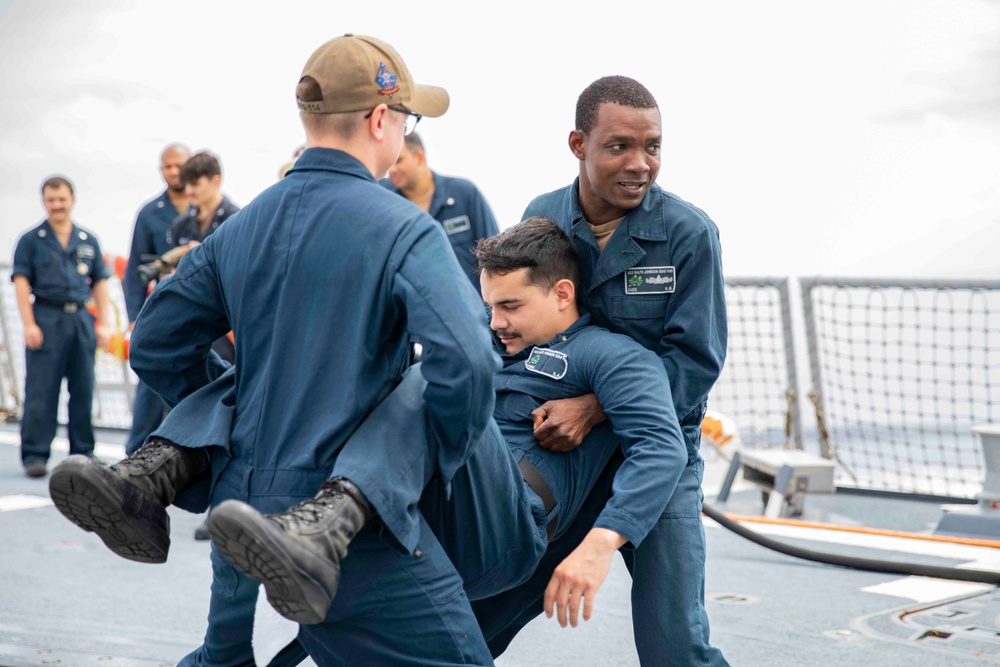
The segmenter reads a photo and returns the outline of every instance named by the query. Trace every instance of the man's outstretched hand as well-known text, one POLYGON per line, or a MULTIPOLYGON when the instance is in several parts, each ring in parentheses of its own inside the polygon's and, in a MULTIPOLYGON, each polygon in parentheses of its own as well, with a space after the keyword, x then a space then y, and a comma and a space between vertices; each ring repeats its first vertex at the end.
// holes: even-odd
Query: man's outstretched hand
POLYGON ((545 591, 544 606, 546 617, 551 618, 555 612, 561 626, 566 628, 567 622, 575 628, 578 624, 580 606, 583 602, 583 617, 585 621, 591 619, 596 593, 606 579, 614 553, 628 541, 613 530, 602 528, 593 528, 579 545, 555 570, 545 591))

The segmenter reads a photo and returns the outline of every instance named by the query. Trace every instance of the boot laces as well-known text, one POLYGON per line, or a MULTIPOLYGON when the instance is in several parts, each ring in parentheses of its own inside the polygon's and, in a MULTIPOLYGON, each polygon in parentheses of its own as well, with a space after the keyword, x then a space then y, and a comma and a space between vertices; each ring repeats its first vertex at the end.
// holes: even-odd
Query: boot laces
POLYGON ((141 470, 146 470, 163 457, 165 449, 174 447, 166 443, 154 441, 143 446, 129 457, 114 466, 116 468, 137 468, 141 470))
POLYGON ((284 527, 298 523, 312 525, 320 522, 328 509, 335 507, 345 495, 341 490, 332 491, 328 490, 326 492, 302 502, 279 514, 267 515, 272 519, 284 527))

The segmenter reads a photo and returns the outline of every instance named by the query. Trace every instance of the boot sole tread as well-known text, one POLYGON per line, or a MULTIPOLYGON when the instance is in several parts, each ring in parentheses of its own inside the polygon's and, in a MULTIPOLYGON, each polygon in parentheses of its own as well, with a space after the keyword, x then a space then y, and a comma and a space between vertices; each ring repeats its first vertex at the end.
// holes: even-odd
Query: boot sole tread
POLYGON ((122 501, 99 472, 93 468, 93 463, 79 463, 68 459, 53 470, 49 482, 50 495, 57 510, 67 519, 85 531, 95 533, 110 550, 121 557, 136 562, 157 564, 166 562, 169 549, 169 518, 164 510, 162 518, 165 524, 165 540, 153 540, 132 525, 132 521, 149 521, 140 517, 133 517, 125 508, 122 501))
POLYGON ((301 624, 316 624, 324 621, 336 591, 331 591, 296 564, 295 558, 272 534, 266 519, 256 511, 243 506, 230 506, 227 501, 210 511, 208 524, 212 542, 226 561, 252 579, 262 582, 269 602, 283 617, 301 624))

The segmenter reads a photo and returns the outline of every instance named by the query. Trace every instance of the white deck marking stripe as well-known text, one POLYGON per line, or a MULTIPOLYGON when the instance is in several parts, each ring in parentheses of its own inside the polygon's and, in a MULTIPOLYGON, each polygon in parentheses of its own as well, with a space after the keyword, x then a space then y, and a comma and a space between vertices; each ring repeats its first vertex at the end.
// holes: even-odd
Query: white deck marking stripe
POLYGON ((17 510, 30 509, 49 506, 53 504, 49 498, 40 496, 23 494, 15 494, 17 495, 0 496, 0 512, 17 510))
MULTIPOLYGON (((779 538, 793 538, 835 544, 863 547, 894 552, 889 558, 896 561, 905 562, 909 553, 964 561, 954 566, 958 568, 1000 571, 1000 551, 994 548, 934 542, 891 536, 876 535, 774 524, 742 524, 757 532, 779 538)), ((929 602, 986 591, 995 588, 993 585, 913 576, 909 576, 859 589, 867 592, 909 599, 919 602, 929 602)), ((718 523, 707 517, 703 517, 705 526, 721 527, 718 523)))
POLYGON ((911 576, 859 589, 865 592, 874 593, 908 599, 918 602, 932 602, 955 597, 974 594, 990 590, 995 587, 989 584, 945 580, 914 576, 911 576))
MULTIPOLYGON (((896 552, 895 560, 905 561, 906 554, 919 554, 964 561, 954 566, 968 569, 991 570, 1000 571, 1000 550, 990 547, 932 542, 921 540, 890 536, 886 536, 783 525, 760 524, 747 522, 742 525, 756 532, 774 537, 795 538, 820 542, 872 548, 896 552)), ((707 516, 702 516, 704 528, 724 529, 719 523, 707 516)))
MULTIPOLYGON (((125 457, 124 445, 111 443, 97 442, 95 445, 95 454, 103 459, 107 459, 113 462, 117 462, 125 457)), ((0 445, 16 446, 20 447, 20 435, 14 432, 0 431, 0 445)), ((52 450, 57 452, 68 453, 69 449, 69 445, 68 440, 64 437, 56 437, 53 441, 52 446, 52 450)))
POLYGON ((805 528, 785 525, 755 524, 748 527, 759 533, 779 537, 789 537, 827 543, 848 545, 895 552, 899 555, 892 557, 898 560, 905 560, 906 554, 917 554, 964 561, 975 561, 978 569, 1000 570, 1000 550, 994 548, 910 539, 899 537, 825 530, 816 528, 805 528))

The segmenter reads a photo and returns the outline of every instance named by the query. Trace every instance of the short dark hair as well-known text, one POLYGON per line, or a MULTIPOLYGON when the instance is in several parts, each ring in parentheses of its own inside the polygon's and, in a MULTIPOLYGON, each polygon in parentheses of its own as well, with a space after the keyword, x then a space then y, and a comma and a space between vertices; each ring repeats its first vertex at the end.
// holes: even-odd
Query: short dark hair
POLYGON ((426 154, 425 147, 421 137, 414 131, 409 134, 404 136, 404 141, 408 149, 412 152, 422 151, 426 154))
POLYGON ((576 107, 575 129, 580 132, 586 133, 592 130, 597 120, 598 109, 602 103, 609 102, 632 108, 643 109, 658 109, 658 105, 649 90, 636 80, 623 76, 607 76, 599 79, 590 84, 579 96, 576 107))
POLYGON ((477 273, 504 275, 520 269, 528 268, 527 283, 548 291, 561 279, 571 279, 578 293, 580 284, 579 258, 574 243, 554 221, 546 217, 532 216, 492 237, 479 240, 473 251, 477 260, 477 273))
POLYGON ((75 196, 74 188, 73 184, 69 180, 69 179, 63 176, 56 175, 48 178, 42 183, 41 192, 44 196, 44 190, 48 188, 57 189, 64 186, 68 188, 72 196, 75 196))
POLYGON ((215 156, 210 153, 202 151, 191 156, 181 167, 180 172, 180 178, 182 183, 187 184, 194 184, 203 176, 209 179, 217 175, 221 176, 221 166, 219 161, 215 156))

